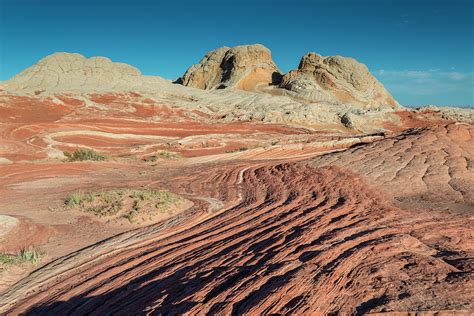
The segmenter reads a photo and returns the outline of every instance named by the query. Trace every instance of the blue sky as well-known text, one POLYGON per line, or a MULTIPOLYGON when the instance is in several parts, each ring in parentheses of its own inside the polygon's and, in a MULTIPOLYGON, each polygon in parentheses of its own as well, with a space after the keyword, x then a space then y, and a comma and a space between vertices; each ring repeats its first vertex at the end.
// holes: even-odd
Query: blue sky
POLYGON ((124 0, 107 1, 47 0, 0 0, 0 80, 6 80, 45 56, 57 51, 76 52, 89 56, 104 56, 134 65, 147 75, 158 75, 171 79, 178 77, 193 63, 197 63, 206 52, 220 46, 259 43, 269 47, 278 66, 285 72, 296 67, 302 55, 311 51, 326 55, 351 56, 366 64, 372 72, 403 105, 474 105, 474 0, 458 0, 392 1, 388 0, 358 1, 323 0, 315 1, 266 0, 244 1, 166 1, 124 0))

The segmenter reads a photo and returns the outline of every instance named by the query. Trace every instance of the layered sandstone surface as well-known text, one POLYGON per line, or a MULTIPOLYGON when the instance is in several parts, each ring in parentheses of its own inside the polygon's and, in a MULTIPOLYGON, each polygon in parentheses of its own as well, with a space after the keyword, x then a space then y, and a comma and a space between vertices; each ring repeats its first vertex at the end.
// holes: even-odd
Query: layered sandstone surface
POLYGON ((400 203, 416 204, 425 209, 430 208, 445 209, 453 211, 464 211, 469 213, 474 210, 474 146, 474 129, 472 124, 462 123, 453 123, 448 125, 434 126, 410 129, 396 136, 362 146, 358 146, 337 154, 324 155, 314 159, 314 165, 321 166, 338 166, 352 170, 369 178, 372 183, 390 194, 400 203))
MULTIPOLYGON (((397 205, 397 199, 412 196, 408 189, 393 197, 390 190, 376 182, 370 172, 392 169, 389 157, 399 155, 399 146, 390 146, 392 138, 354 148, 364 154, 354 156, 363 160, 368 173, 353 160, 345 166, 324 166, 329 159, 339 160, 346 152, 326 154, 320 158, 298 162, 263 161, 252 163, 242 161, 230 164, 196 165, 181 169, 168 169, 160 182, 179 194, 187 194, 191 197, 207 196, 210 202, 197 204, 181 215, 164 222, 121 235, 59 259, 32 274, 5 292, 0 300, 0 311, 8 313, 30 312, 38 315, 104 313, 121 314, 138 313, 219 313, 254 314, 271 313, 362 314, 371 312, 446 311, 450 313, 470 313, 474 283, 472 271, 472 210, 454 211, 438 210, 427 204, 425 209, 397 205), (376 156, 386 157, 379 160, 367 156, 376 146, 382 146, 386 151, 376 151, 376 156)), ((408 139, 414 151, 425 145, 424 161, 435 170, 439 147, 472 161, 472 151, 459 153, 472 138, 472 126, 443 125, 439 127, 425 129, 421 134, 404 135, 402 139, 408 139), (428 138, 439 140, 425 144, 428 138), (441 136, 452 133, 453 138, 441 136)), ((448 177, 434 175, 425 189, 425 201, 436 201, 440 196, 439 190, 455 184, 461 192, 470 187, 467 177, 457 176, 448 177)), ((413 178, 404 176, 411 166, 409 162, 407 167, 394 174, 397 186, 412 187, 413 178)), ((455 154, 450 165, 468 169, 455 154)), ((402 157, 399 167, 414 159, 402 157)), ((465 197, 460 203, 470 203, 470 197, 465 197)))

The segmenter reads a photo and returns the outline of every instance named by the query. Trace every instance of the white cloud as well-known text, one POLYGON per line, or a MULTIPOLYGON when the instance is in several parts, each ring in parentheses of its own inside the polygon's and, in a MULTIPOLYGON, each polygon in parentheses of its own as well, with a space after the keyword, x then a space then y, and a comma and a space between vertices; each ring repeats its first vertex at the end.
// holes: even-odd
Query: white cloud
POLYGON ((454 71, 449 73, 449 77, 453 80, 457 80, 456 81, 465 79, 470 76, 468 75, 470 74, 455 72, 454 71))
POLYGON ((430 84, 441 85, 445 84, 448 85, 463 82, 472 84, 474 79, 474 73, 465 72, 465 73, 454 71, 440 71, 439 69, 419 70, 404 70, 400 71, 386 70, 382 69, 382 70, 375 71, 382 81, 412 84, 412 83, 421 84, 430 84))
POLYGON ((474 101, 474 72, 461 72, 452 70, 444 71, 438 69, 418 70, 408 69, 410 70, 388 70, 382 69, 375 72, 376 77, 383 83, 396 98, 399 97, 409 104, 417 103, 421 104, 434 103, 438 100, 443 103, 456 102, 460 104, 468 104, 472 105, 474 101))
POLYGON ((413 78, 427 78, 432 76, 432 71, 423 71, 413 70, 393 71, 382 70, 384 69, 377 71, 378 74, 382 76, 394 77, 413 78))

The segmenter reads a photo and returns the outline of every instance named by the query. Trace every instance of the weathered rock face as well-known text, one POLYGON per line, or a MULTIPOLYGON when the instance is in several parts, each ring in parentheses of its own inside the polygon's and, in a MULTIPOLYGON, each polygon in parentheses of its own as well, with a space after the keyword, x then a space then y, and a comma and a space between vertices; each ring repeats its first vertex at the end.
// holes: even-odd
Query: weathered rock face
POLYGON ((183 85, 208 90, 212 89, 232 87, 238 89, 252 91, 256 89, 258 85, 267 85, 278 82, 281 78, 281 72, 273 61, 269 49, 259 44, 251 45, 237 46, 232 48, 226 47, 219 48, 206 54, 199 64, 194 65, 189 68, 180 80, 183 85))
POLYGON ((297 96, 314 101, 325 102, 339 104, 352 104, 369 108, 377 108, 383 106, 394 108, 398 107, 399 105, 378 80, 371 74, 366 66, 358 62, 354 59, 340 56, 334 56, 324 57, 315 53, 308 53, 302 57, 298 69, 291 71, 283 77, 280 87, 294 92, 297 96))
POLYGON ((109 59, 104 57, 94 57, 88 58, 76 53, 55 53, 42 59, 36 64, 28 68, 9 80, 2 83, 3 89, 17 91, 83 91, 87 92, 94 91, 118 91, 139 90, 148 85, 150 89, 155 85, 166 81, 162 78, 158 77, 143 76, 137 68, 124 63, 113 62, 109 59))

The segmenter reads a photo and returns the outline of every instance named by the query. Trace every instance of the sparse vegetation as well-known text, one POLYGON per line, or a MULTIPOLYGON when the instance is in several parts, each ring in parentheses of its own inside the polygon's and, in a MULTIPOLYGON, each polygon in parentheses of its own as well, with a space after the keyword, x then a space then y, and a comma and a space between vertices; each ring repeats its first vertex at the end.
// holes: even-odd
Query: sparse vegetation
POLYGON ((68 207, 74 207, 79 206, 82 202, 83 197, 82 193, 78 192, 79 193, 74 193, 68 196, 65 201, 64 204, 68 207))
POLYGON ((172 211, 172 208, 185 200, 170 192, 145 189, 116 189, 114 190, 104 191, 89 193, 77 192, 70 194, 64 201, 65 208, 75 208, 85 212, 90 213, 98 217, 114 218, 123 217, 127 219, 132 223, 153 219, 154 215, 168 211, 172 211))
POLYGON ((28 262, 34 264, 36 264, 40 262, 40 254, 36 250, 32 248, 27 248, 29 249, 24 249, 18 254, 18 258, 20 261, 21 262, 28 262))
POLYGON ((240 147, 240 148, 233 150, 226 151, 226 153, 230 153, 241 152, 246 151, 250 148, 244 147, 240 147))
POLYGON ((94 161, 102 161, 106 159, 106 157, 96 151, 92 149, 78 149, 73 152, 74 153, 64 152, 64 154, 69 162, 78 161, 87 161, 85 160, 94 161))
POLYGON ((15 264, 30 263, 35 265, 39 263, 41 259, 41 256, 39 252, 33 248, 30 247, 22 250, 15 254, 1 253, 0 254, 0 265, 10 265, 15 264))
POLYGON ((165 151, 161 151, 157 153, 147 157, 145 160, 151 162, 155 162, 159 159, 163 159, 178 158, 180 157, 180 153, 176 152, 165 151))
POLYGON ((4 253, 0 253, 0 265, 4 265, 11 264, 15 262, 15 255, 8 254, 4 253))

